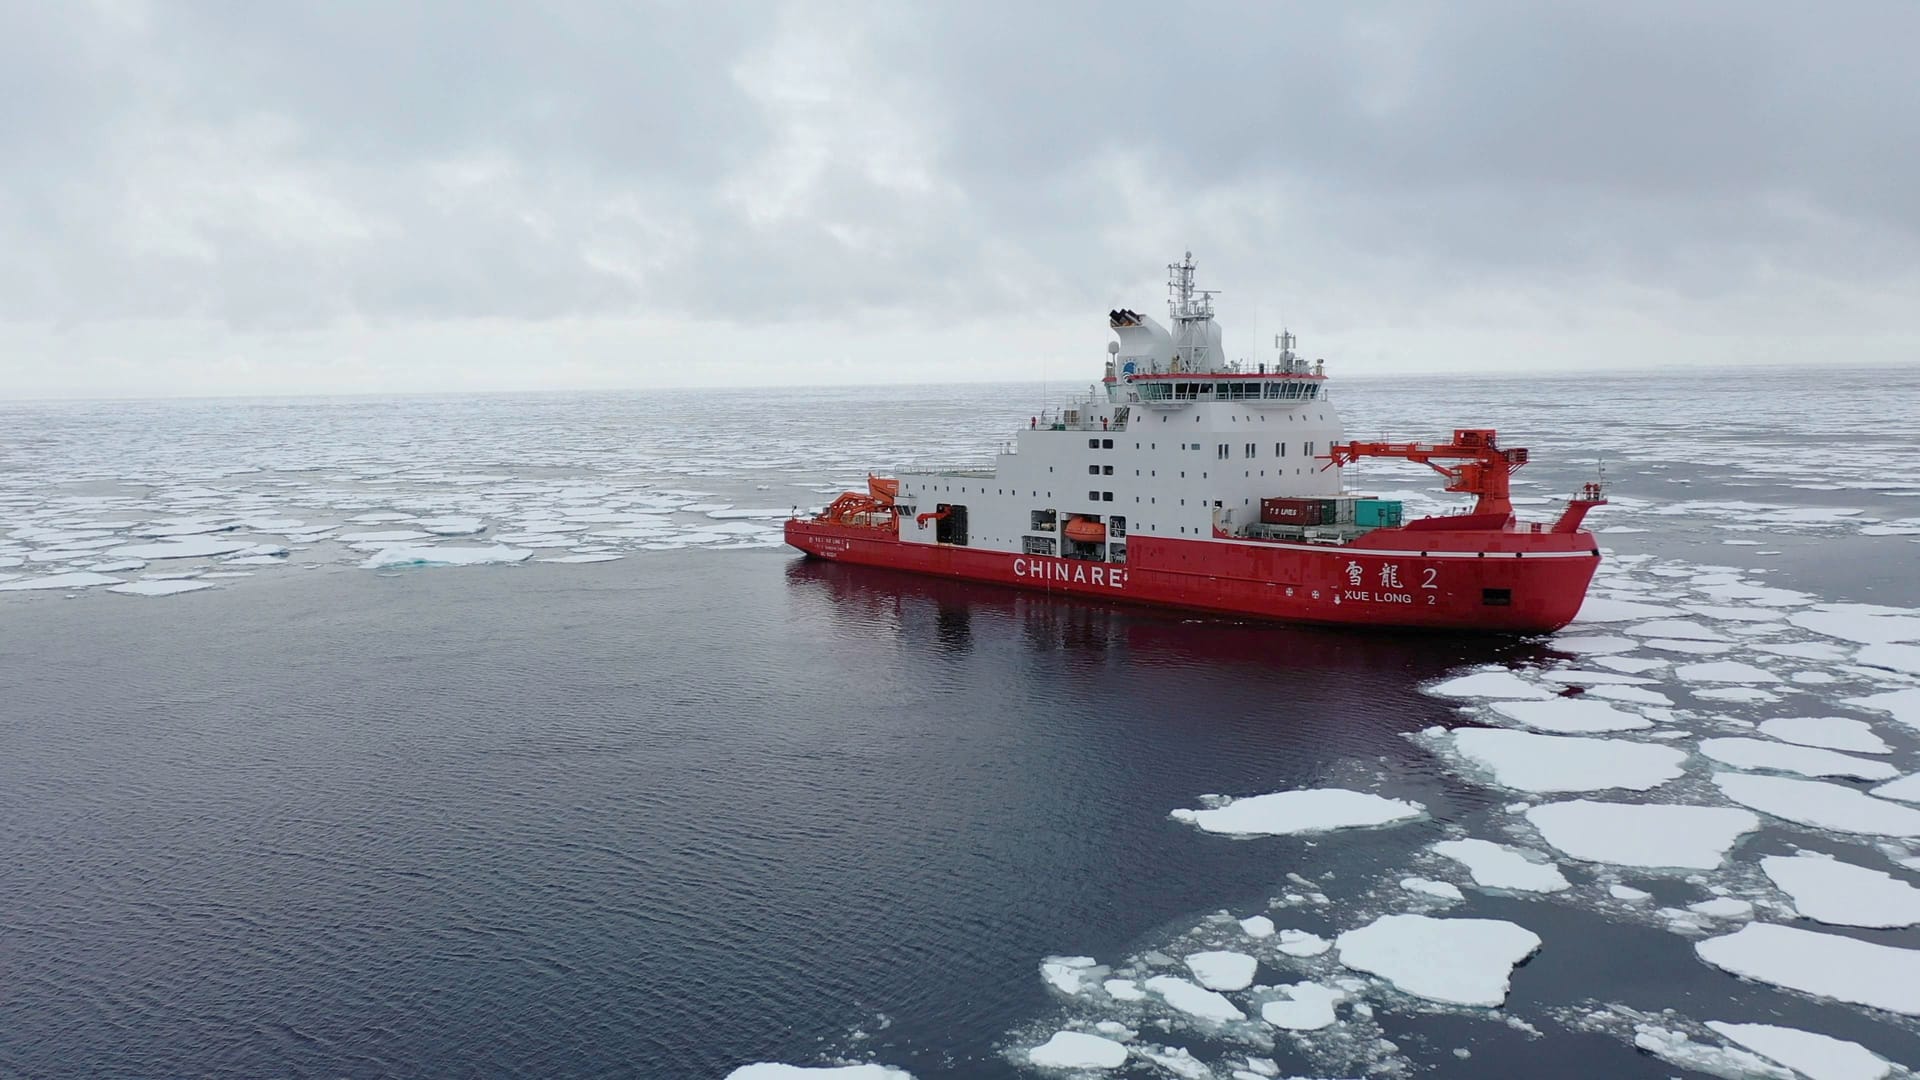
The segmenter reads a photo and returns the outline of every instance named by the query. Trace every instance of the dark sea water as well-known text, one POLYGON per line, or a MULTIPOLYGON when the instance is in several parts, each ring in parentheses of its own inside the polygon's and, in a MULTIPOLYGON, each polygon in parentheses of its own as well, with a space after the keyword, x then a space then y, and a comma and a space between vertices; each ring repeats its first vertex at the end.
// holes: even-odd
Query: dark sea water
MULTIPOLYGON (((928 1077, 1019 1077, 1020 1052, 1084 1009, 1055 997, 1035 973, 1043 956, 1084 954, 1110 964, 1170 942, 1212 912, 1262 912, 1302 874, 1329 897, 1281 922, 1332 936, 1375 915, 1428 843, 1488 825, 1514 797, 1452 767, 1408 736, 1460 715, 1421 687, 1476 664, 1531 668, 1564 658, 1551 641, 1288 628, 1093 604, 804 561, 745 528, 723 543, 677 542, 707 517, 680 511, 680 532, 610 539, 618 562, 368 570, 322 537, 278 567, 178 597, 0 592, 0 1076, 720 1076, 748 1061, 879 1061, 928 1077), (1239 841, 1205 834, 1168 816, 1203 796, 1342 786, 1420 801, 1428 816, 1394 828, 1239 841)), ((807 399, 817 430, 861 432, 830 447, 797 434, 731 473, 695 427, 755 408, 722 395, 689 407, 671 466, 620 453, 621 479, 598 476, 529 433, 565 424, 536 399, 400 401, 381 408, 440 418, 408 447, 418 489, 438 492, 421 508, 369 481, 390 437, 315 404, 59 406, 12 412, 12 522, 45 526, 54 494, 155 500, 168 514, 214 513, 212 491, 266 514, 276 490, 213 470, 237 423, 281 465, 300 456, 274 438, 289 429, 341 476, 326 499, 302 487, 295 508, 481 514, 500 533, 536 489, 598 483, 698 489, 734 506, 778 505, 831 487, 876 435, 873 399, 834 390, 807 399), (205 446, 164 478, 131 466, 156 423, 193 429, 205 446), (494 445, 439 440, 513 413, 494 445), (447 475, 496 474, 456 499, 447 475)), ((1920 378, 1881 372, 1834 391, 1857 407, 1851 432, 1783 417, 1772 385, 1735 391, 1698 376, 1617 389, 1647 398, 1540 423, 1539 496, 1565 491, 1606 456, 1621 499, 1614 552, 1732 571, 1829 600, 1920 606, 1912 537, 1817 518, 1838 507, 1890 524, 1920 516, 1920 440, 1884 418, 1920 415, 1920 378), (1855 467, 1860 441, 1883 443, 1898 475, 1855 467), (1764 547, 1721 543, 1759 513, 1764 547), (1814 518, 1724 508, 1740 501, 1816 511, 1814 518)), ((1547 942, 1515 975, 1506 1013, 1535 1028, 1379 992, 1372 1022, 1395 1049, 1246 1047, 1200 1032, 1141 1029, 1210 1063, 1270 1056, 1284 1074, 1659 1077, 1683 1072, 1572 1014, 1613 1003, 1690 1019, 1764 1020, 1856 1040, 1895 1062, 1920 1063, 1913 1021, 1733 978, 1696 960, 1690 936, 1574 902, 1471 891, 1448 913, 1517 921, 1547 942)), ((1437 380, 1390 395, 1361 383, 1345 401, 1353 436, 1423 415, 1517 424, 1595 392, 1594 385, 1550 380, 1437 380)), ((598 402, 585 412, 584 461, 617 436, 623 405, 598 402)), ((1797 831, 1804 844, 1867 862, 1872 841, 1797 831)), ((1634 878, 1666 905, 1699 900, 1695 884, 1634 878)), ((1914 760, 1913 731, 1876 724, 1902 761, 1914 760)), ((1897 947, 1920 948, 1920 933, 1849 931, 1897 947)), ((968 436, 989 447, 1004 423, 989 416, 968 436)), ((1562 859, 1569 879, 1593 881, 1593 867, 1562 859)), ((123 501, 94 516, 147 519, 123 501)))

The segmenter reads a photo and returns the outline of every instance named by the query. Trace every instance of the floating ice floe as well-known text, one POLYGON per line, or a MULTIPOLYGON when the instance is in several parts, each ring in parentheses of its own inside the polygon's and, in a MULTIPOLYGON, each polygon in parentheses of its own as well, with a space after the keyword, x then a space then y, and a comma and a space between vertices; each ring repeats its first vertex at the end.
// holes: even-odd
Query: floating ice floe
POLYGON ((1665 619, 1639 624, 1625 629, 1626 633, 1641 637, 1662 638, 1722 642, 1729 641, 1727 635, 1694 622, 1684 620, 1665 619))
POLYGON ((170 579, 172 580, 144 580, 109 586, 107 591, 116 593, 154 597, 171 595, 216 587, 212 583, 199 580, 170 579))
POLYGON ((256 545, 250 541, 219 540, 208 537, 188 537, 182 540, 148 544, 123 545, 109 549, 104 554, 111 557, 147 560, 157 560, 191 558, 204 558, 244 552, 256 545))
POLYGON ((1909 614, 1886 614, 1886 610, 1863 605, 1830 604, 1817 606, 1815 610, 1792 613, 1787 620, 1794 625, 1821 634, 1867 645, 1900 642, 1920 641, 1920 617, 1909 614))
POLYGON ((1731 800, 1781 819, 1837 832, 1900 837, 1920 836, 1920 810, 1873 797, 1853 789, 1821 781, 1718 772, 1713 778, 1714 784, 1731 800))
POLYGON ((1243 836, 1288 835, 1394 824, 1420 817, 1426 810, 1421 804, 1343 789, 1331 788, 1288 791, 1236 799, 1213 809, 1175 809, 1169 816, 1208 832, 1243 836))
POLYGON ((1669 706, 1674 704, 1674 700, 1663 693, 1638 686, 1620 685, 1600 685, 1587 688, 1585 692, 1591 697, 1640 705, 1669 706))
POLYGON ((1670 1064, 1705 1074, 1742 1080, 1796 1080, 1793 1073, 1747 1051, 1695 1042, 1684 1032, 1648 1023, 1635 1024, 1633 1043, 1635 1047, 1670 1064))
POLYGON ((1279 932, 1280 943, 1277 948, 1284 954, 1299 958, 1306 958, 1320 955, 1332 948, 1332 942, 1313 933, 1296 929, 1284 929, 1279 932))
POLYGON ((1805 917, 1829 924, 1875 928, 1896 928, 1920 924, 1920 889, 1887 873, 1836 859, 1804 854, 1797 856, 1771 856, 1761 860, 1761 868, 1776 886, 1792 898, 1795 909, 1805 917))
POLYGON ((1771 719, 1761 722, 1758 730, 1764 735, 1790 743, 1856 753, 1888 754, 1892 749, 1874 733, 1870 725, 1860 720, 1841 717, 1791 717, 1771 719))
POLYGON ((1790 772, 1809 777, 1844 777, 1868 780, 1884 780, 1898 775, 1897 770, 1887 762, 1859 758, 1827 749, 1789 745, 1778 742, 1744 737, 1723 737, 1702 740, 1697 747, 1703 755, 1719 763, 1741 769, 1790 772))
POLYGON ((1146 990, 1158 996, 1171 1008, 1199 1019, 1212 1022, 1227 1022, 1247 1019, 1243 1011, 1221 994, 1174 976, 1161 975, 1146 979, 1143 986, 1146 990))
POLYGON ((1816 932, 1769 923, 1752 923, 1732 934, 1696 942, 1695 951, 1707 963, 1739 976, 1821 997, 1908 1015, 1920 1015, 1920 951, 1881 945, 1836 934, 1816 932))
POLYGON ((1116 1001, 1134 1002, 1144 1000, 1147 995, 1136 980, 1122 978, 1112 978, 1103 981, 1103 990, 1116 1001))
POLYGON ((756 1063, 739 1067, 727 1074, 726 1080, 913 1080, 910 1073, 896 1068, 874 1064, 808 1067, 777 1063, 756 1063))
POLYGON ((1252 938, 1262 939, 1272 936, 1275 932, 1275 925, 1271 919, 1263 914, 1239 920, 1242 931, 1252 938))
POLYGON ((1920 646, 1897 644, 1879 644, 1862 647, 1854 656, 1855 663, 1866 666, 1882 668, 1907 674, 1920 674, 1920 646))
POLYGON ((1089 957, 1048 957, 1042 962, 1040 970, 1043 980, 1064 994, 1071 996, 1079 994, 1085 987, 1086 977, 1096 969, 1095 961, 1089 957))
POLYGON ((1551 847, 1577 860, 1658 869, 1716 869, 1741 836, 1759 827, 1759 819, 1752 812, 1733 808, 1683 805, 1633 804, 1577 800, 1531 807, 1523 813, 1551 847))
POLYGON ((418 529, 397 529, 342 533, 335 538, 342 542, 352 544, 378 544, 401 543, 431 538, 431 533, 418 529))
POLYGON ((1260 1009, 1262 1019, 1270 1025, 1287 1030, 1300 1031, 1320 1030, 1336 1022, 1335 1006, 1347 997, 1343 990, 1313 982, 1302 982, 1273 987, 1283 998, 1266 1001, 1260 1009))
POLYGON ((1656 618, 1675 614, 1672 608, 1637 602, 1588 595, 1573 620, 1573 624, 1625 621, 1656 618))
POLYGON ((77 571, 0 582, 0 591, 52 590, 59 589, 76 589, 119 584, 123 579, 93 572, 77 571))
POLYGON ((1495 701, 1491 706, 1494 711, 1527 726, 1546 731, 1569 733, 1590 733, 1632 730, 1652 727, 1652 722, 1642 715, 1617 709, 1605 701, 1554 697, 1543 701, 1495 701))
POLYGON ((1574 635, 1570 636, 1557 636, 1552 639, 1552 647, 1557 650, 1588 655, 1602 655, 1632 651, 1640 645, 1632 639, 1610 635, 1574 635))
POLYGON ((1717 662, 1683 665, 1676 669, 1675 675, 1684 680, 1691 682, 1748 683, 1769 683, 1781 681, 1773 673, 1751 665, 1735 661, 1722 661, 1717 662))
POLYGON ((1512 969, 1541 946, 1541 938, 1517 924, 1501 920, 1431 917, 1412 913, 1382 916, 1367 926, 1340 934, 1336 942, 1337 957, 1344 966, 1382 977, 1404 992, 1431 1000, 1457 1005, 1498 1006, 1505 1001, 1512 969))
POLYGON ((1812 1080, 1883 1080, 1891 1071, 1891 1063, 1856 1043, 1821 1034, 1768 1024, 1709 1021, 1706 1026, 1723 1037, 1812 1080))
POLYGON ((1185 965, 1203 987, 1219 991, 1242 991, 1252 984, 1257 968, 1257 960, 1252 956, 1243 953, 1221 950, 1191 954, 1184 958, 1185 965))
POLYGON ((1462 698, 1521 699, 1541 700, 1555 696, 1552 691, 1521 679, 1508 670, 1477 672, 1449 680, 1427 688, 1426 692, 1433 695, 1462 698))
POLYGON ((484 531, 485 526, 480 519, 469 517, 423 518, 414 523, 430 534, 446 536, 457 536, 472 535, 484 531))
POLYGON ((1920 688, 1910 688, 1866 696, 1845 699, 1843 703, 1888 713, 1896 720, 1910 727, 1920 729, 1920 688))
POLYGON ((521 562, 531 557, 532 551, 497 545, 482 547, 435 546, 407 546, 384 547, 359 565, 371 569, 417 566, 453 566, 521 562))
POLYGON ((1885 799, 1894 799, 1899 801, 1920 803, 1920 773, 1915 773, 1872 789, 1872 795, 1885 799))
POLYGON ((1399 883, 1402 888, 1414 893, 1450 901, 1459 901, 1464 899, 1464 895, 1458 887, 1449 882, 1410 876, 1401 879, 1399 883))
POLYGON ((1611 788, 1645 791, 1677 778, 1683 773, 1686 752, 1669 747, 1625 740, 1567 737, 1504 729, 1466 728, 1453 730, 1449 740, 1458 754, 1489 772, 1500 786, 1537 793, 1596 791, 1611 788))
POLYGON ((1463 864, 1477 885, 1493 889, 1546 893, 1564 891, 1572 886, 1553 862, 1530 860, 1522 850, 1478 839, 1462 839, 1438 842, 1431 849, 1438 854, 1463 864))

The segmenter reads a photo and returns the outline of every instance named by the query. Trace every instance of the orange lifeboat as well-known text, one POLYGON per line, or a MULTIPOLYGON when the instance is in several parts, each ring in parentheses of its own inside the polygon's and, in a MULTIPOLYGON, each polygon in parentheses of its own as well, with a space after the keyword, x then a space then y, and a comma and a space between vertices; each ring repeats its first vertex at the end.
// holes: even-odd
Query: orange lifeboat
POLYGON ((1106 527, 1096 519, 1078 516, 1070 517, 1063 531, 1067 539, 1085 543, 1100 543, 1106 539, 1106 527))

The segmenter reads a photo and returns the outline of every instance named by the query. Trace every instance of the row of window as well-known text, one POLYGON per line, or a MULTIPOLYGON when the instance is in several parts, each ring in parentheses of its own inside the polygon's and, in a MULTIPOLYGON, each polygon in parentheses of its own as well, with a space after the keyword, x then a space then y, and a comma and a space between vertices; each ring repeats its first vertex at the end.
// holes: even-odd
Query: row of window
POLYGON ((1205 398, 1213 400, 1316 400, 1320 394, 1320 384, 1288 381, 1248 381, 1242 382, 1151 382, 1134 384, 1142 401, 1193 401, 1205 398))

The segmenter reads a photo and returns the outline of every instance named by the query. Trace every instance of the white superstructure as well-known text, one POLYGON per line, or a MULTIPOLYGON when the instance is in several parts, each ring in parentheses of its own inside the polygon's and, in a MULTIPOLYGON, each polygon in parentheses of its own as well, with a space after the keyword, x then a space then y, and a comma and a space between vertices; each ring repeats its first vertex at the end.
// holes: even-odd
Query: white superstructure
POLYGON ((1262 498, 1332 496, 1342 491, 1341 469, 1329 466, 1328 448, 1344 438, 1340 417, 1326 392, 1323 368, 1295 356, 1292 334, 1281 334, 1276 363, 1250 365, 1227 361, 1211 292, 1196 290, 1190 253, 1169 268, 1171 330, 1147 316, 1125 309, 1108 313, 1113 334, 1103 382, 1069 404, 1035 417, 990 469, 899 473, 900 540, 919 543, 958 542, 973 548, 1124 562, 1128 535, 1211 540, 1216 520, 1229 527, 1257 520, 1262 498), (1065 526, 1077 518, 1100 522, 1104 536, 1095 542, 1070 539, 1065 526), (916 520, 945 510, 945 518, 916 520))

